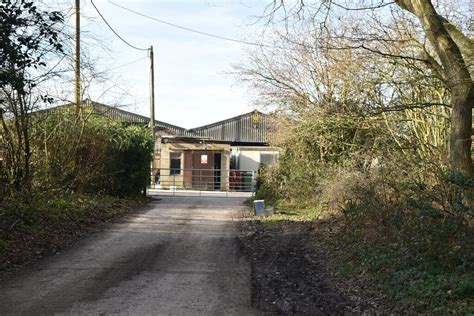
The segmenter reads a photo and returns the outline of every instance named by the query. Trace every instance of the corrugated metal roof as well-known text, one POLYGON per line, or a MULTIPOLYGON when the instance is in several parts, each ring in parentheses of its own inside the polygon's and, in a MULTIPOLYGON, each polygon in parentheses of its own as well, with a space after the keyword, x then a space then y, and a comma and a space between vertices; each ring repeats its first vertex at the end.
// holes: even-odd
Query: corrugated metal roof
MULTIPOLYGON (((234 143, 243 143, 268 144, 271 137, 271 126, 269 116, 256 110, 251 112, 210 124, 199 127, 188 129, 157 120, 155 120, 155 126, 159 129, 163 129, 176 136, 185 137, 202 137, 211 140, 234 143)), ((126 111, 119 108, 88 100, 84 100, 83 104, 85 111, 91 111, 95 114, 116 120, 124 123, 145 125, 149 124, 150 118, 145 116, 126 111)), ((55 109, 72 107, 72 103, 67 105, 56 107, 55 109)))
POLYGON ((269 120, 267 115, 258 111, 253 111, 248 113, 207 125, 189 130, 191 132, 197 135, 217 140, 224 141, 233 142, 268 143, 269 139, 270 139, 269 120))
MULTIPOLYGON (((110 106, 96 102, 86 101, 84 108, 91 108, 94 113, 102 116, 117 120, 124 123, 133 124, 141 124, 145 125, 149 124, 150 118, 145 116, 126 111, 119 108, 110 106)), ((159 128, 167 130, 177 135, 187 136, 187 129, 161 121, 155 120, 155 126, 159 128)))

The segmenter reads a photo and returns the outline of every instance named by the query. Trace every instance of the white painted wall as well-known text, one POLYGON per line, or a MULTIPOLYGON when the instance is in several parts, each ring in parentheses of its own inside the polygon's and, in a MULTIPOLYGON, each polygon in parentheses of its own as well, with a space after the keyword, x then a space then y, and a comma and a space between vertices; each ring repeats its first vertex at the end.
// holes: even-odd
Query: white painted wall
POLYGON ((260 166, 260 152, 258 151, 248 151, 242 150, 240 151, 239 160, 239 169, 247 171, 252 170, 258 170, 260 166))
POLYGON ((279 151, 274 148, 276 147, 249 147, 242 146, 238 147, 232 147, 232 154, 238 157, 239 165, 239 170, 248 171, 252 170, 256 171, 260 168, 261 164, 261 153, 277 155, 278 157, 279 151))

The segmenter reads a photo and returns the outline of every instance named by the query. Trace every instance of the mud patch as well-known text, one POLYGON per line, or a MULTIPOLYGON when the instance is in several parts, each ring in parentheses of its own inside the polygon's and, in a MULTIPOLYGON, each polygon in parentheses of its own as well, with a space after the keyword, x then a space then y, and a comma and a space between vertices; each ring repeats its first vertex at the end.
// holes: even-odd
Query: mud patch
POLYGON ((375 315, 378 311, 372 306, 362 300, 355 300, 345 292, 340 290, 335 279, 328 268, 329 261, 324 250, 318 248, 312 232, 314 228, 312 222, 293 222, 263 223, 257 220, 243 221, 241 226, 242 234, 240 241, 241 247, 251 263, 252 269, 252 301, 254 306, 261 310, 265 314, 304 315, 345 315, 366 313, 375 315))

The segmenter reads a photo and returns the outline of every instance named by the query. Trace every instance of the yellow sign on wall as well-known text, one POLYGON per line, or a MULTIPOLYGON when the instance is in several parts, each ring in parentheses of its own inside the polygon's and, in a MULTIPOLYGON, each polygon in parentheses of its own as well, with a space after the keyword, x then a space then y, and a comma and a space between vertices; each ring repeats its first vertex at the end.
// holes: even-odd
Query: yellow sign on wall
POLYGON ((260 114, 256 111, 252 114, 252 118, 251 116, 253 123, 259 123, 261 119, 261 118, 260 114))

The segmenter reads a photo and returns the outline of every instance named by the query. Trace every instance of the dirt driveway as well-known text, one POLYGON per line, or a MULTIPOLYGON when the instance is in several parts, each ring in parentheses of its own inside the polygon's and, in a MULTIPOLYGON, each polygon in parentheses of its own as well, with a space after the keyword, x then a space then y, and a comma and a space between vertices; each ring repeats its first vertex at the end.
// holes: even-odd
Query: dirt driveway
POLYGON ((146 211, 110 228, 106 231, 90 237, 71 249, 39 263, 11 279, 0 284, 0 314, 104 314, 115 313, 139 315, 151 314, 196 315, 254 315, 259 313, 250 307, 251 292, 249 263, 240 253, 236 237, 237 229, 233 219, 238 219, 238 211, 244 207, 242 198, 205 198, 167 197, 152 202, 146 211))

